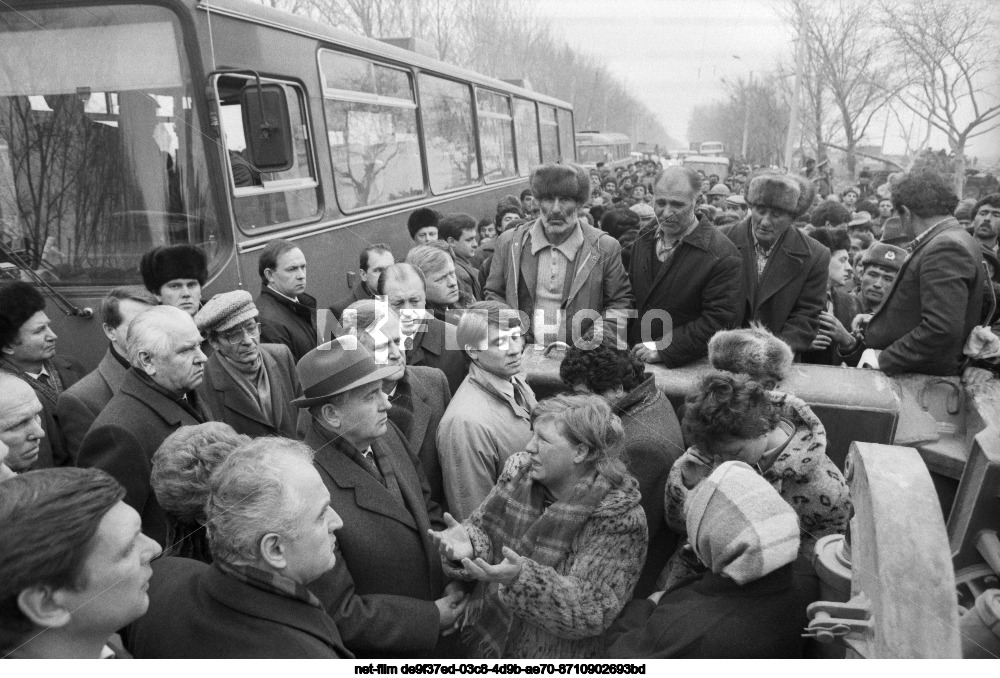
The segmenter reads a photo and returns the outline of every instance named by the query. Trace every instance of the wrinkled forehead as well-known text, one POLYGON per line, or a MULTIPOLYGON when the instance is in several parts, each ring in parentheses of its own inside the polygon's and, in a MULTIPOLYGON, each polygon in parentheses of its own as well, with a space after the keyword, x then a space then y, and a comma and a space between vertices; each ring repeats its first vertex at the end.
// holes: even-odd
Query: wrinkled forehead
POLYGON ((19 378, 5 374, 0 379, 0 426, 5 429, 11 424, 38 413, 42 410, 42 406, 34 390, 29 385, 19 378))

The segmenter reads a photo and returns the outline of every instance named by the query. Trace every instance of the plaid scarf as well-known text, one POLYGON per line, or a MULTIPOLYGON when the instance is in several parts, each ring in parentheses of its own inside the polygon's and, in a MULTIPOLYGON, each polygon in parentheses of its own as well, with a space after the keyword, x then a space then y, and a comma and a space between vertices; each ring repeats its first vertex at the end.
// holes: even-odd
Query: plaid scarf
POLYGON ((56 405, 58 397, 63 389, 61 379, 51 360, 44 361, 44 368, 48 374, 50 383, 46 385, 23 370, 11 361, 5 357, 0 357, 0 369, 13 374, 27 383, 49 402, 53 409, 56 405))
MULTIPOLYGON (((574 538, 612 488, 606 477, 596 474, 579 482, 568 497, 550 503, 546 488, 530 479, 531 464, 524 464, 508 482, 500 483, 473 515, 478 527, 490 537, 494 562, 503 561, 502 548, 506 545, 523 557, 529 558, 540 565, 556 568, 568 555, 574 538)), ((465 634, 467 642, 477 644, 483 657, 501 657, 508 638, 516 636, 518 622, 499 598, 499 583, 482 583, 475 588, 467 619, 472 625, 465 634)))
POLYGON ((214 566, 218 567, 224 574, 255 588, 280 596, 300 601, 321 610, 325 610, 320 601, 305 586, 279 574, 270 572, 251 566, 228 564, 216 559, 214 566))

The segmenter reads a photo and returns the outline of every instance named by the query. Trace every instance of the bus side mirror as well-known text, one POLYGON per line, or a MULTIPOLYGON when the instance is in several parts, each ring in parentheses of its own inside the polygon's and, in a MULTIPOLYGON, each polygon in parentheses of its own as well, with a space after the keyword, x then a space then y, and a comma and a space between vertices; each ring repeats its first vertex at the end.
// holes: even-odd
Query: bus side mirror
POLYGON ((260 172, 279 172, 289 170, 293 164, 293 152, 292 133, 287 102, 282 86, 274 84, 244 86, 241 95, 241 104, 248 158, 254 169, 260 172))

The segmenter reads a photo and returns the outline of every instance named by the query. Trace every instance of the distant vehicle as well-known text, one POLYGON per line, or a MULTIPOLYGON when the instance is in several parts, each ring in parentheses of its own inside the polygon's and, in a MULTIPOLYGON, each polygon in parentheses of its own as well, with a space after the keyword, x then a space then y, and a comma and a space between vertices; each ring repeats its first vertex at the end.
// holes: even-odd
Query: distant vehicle
POLYGON ((718 175, 720 181, 724 181, 729 174, 730 162, 728 158, 721 156, 689 155, 683 159, 681 164, 685 167, 689 167, 695 170, 701 170, 707 177, 713 174, 718 175))
POLYGON ((610 132, 584 131, 576 133, 577 156, 578 162, 588 169, 595 169, 597 164, 603 162, 606 169, 612 170, 619 166, 624 167, 635 161, 631 153, 631 142, 625 134, 610 132))
POLYGON ((709 155, 711 156, 720 155, 724 154, 724 145, 722 142, 714 141, 707 141, 701 143, 699 146, 699 155, 709 155))

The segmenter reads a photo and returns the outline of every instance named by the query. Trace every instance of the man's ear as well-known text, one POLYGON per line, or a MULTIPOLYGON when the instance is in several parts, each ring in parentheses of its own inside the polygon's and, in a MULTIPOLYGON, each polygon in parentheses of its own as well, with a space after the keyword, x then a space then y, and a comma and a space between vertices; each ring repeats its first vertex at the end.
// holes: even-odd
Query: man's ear
POLYGON ((333 404, 329 402, 322 405, 320 410, 323 420, 329 427, 336 428, 340 428, 341 424, 341 419, 333 404))
POLYGON ((153 365, 152 355, 145 351, 140 351, 137 356, 138 358, 139 366, 150 378, 156 374, 156 370, 155 365, 153 365))
POLYGON ((276 570, 284 570, 287 566, 287 560, 285 556, 285 551, 281 541, 281 536, 275 533, 267 533, 261 538, 259 546, 261 558, 269 565, 276 570))
POLYGON ((463 348, 471 360, 476 361, 477 357, 483 351, 474 347, 470 344, 466 344, 463 348))
POLYGON ((22 590, 17 597, 17 604, 22 613, 36 626, 43 628, 59 628, 68 624, 71 619, 70 607, 67 603, 66 594, 61 590, 54 590, 45 586, 34 586, 22 590))

